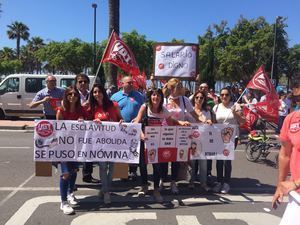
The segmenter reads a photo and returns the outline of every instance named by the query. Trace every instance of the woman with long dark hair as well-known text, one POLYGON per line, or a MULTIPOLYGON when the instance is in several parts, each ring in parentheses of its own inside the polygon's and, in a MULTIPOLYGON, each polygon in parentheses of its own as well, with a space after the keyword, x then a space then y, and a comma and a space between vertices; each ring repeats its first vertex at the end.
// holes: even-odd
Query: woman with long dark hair
MULTIPOLYGON (((208 106, 207 101, 207 97, 204 91, 199 90, 195 92, 191 101, 193 106, 194 106, 194 110, 200 120, 200 123, 205 124, 212 124, 213 119, 212 117, 212 113, 208 106)), ((192 190, 194 187, 194 183, 197 173, 198 172, 199 172, 199 176, 202 188, 207 191, 210 189, 207 185, 207 160, 203 159, 200 160, 192 160, 191 159, 190 164, 192 168, 191 174, 191 178, 189 186, 192 190), (198 168, 195 167, 198 166, 198 168)), ((197 122, 192 116, 189 120, 190 122, 195 123, 197 122)), ((190 154, 194 154, 193 150, 192 152, 191 150, 190 154)))
MULTIPOLYGON (((78 202, 74 195, 74 188, 77 176, 78 166, 78 162, 61 162, 61 170, 62 174, 60 177, 60 186, 61 204, 60 208, 64 214, 70 214, 74 213, 74 209, 70 205, 77 205, 78 202)), ((85 115, 83 110, 81 106, 80 97, 78 90, 74 86, 70 86, 65 90, 62 105, 57 111, 56 118, 58 120, 78 120, 83 119, 85 115)))
MULTIPOLYGON (((101 123, 101 121, 109 121, 118 122, 122 120, 119 107, 117 103, 110 100, 104 87, 99 84, 94 84, 92 88, 90 93, 89 106, 88 112, 91 118, 95 122, 101 123)), ((110 190, 112 181, 114 162, 99 162, 99 169, 102 187, 99 193, 99 197, 104 198, 104 204, 111 204, 110 194, 110 190)))
MULTIPOLYGON (((134 120, 136 124, 142 122, 144 126, 152 126, 173 125, 187 125, 190 123, 183 121, 178 121, 172 117, 168 110, 163 106, 163 99, 164 97, 161 89, 157 89, 153 88, 147 92, 147 103, 142 105, 137 116, 134 120)), ((168 163, 153 163, 152 166, 153 166, 154 188, 154 192, 153 196, 157 202, 163 202, 163 199, 160 193, 159 186, 161 175, 161 170, 163 165, 168 163)), ((143 191, 146 192, 148 191, 147 183, 148 183, 146 166, 145 162, 144 153, 144 134, 142 131, 142 138, 140 156, 141 173, 143 182, 143 191)), ((155 151, 151 151, 149 148, 148 157, 150 162, 153 154, 155 154, 155 151)))
MULTIPOLYGON (((245 123, 245 119, 242 114, 240 105, 236 103, 235 105, 231 100, 231 94, 230 89, 226 88, 221 88, 220 95, 221 103, 214 106, 213 111, 215 115, 217 123, 225 123, 237 125, 245 123)), ((217 160, 217 166, 216 164, 217 172, 217 183, 212 190, 215 192, 220 192, 224 194, 228 193, 230 189, 230 183, 232 167, 231 160, 217 160)))

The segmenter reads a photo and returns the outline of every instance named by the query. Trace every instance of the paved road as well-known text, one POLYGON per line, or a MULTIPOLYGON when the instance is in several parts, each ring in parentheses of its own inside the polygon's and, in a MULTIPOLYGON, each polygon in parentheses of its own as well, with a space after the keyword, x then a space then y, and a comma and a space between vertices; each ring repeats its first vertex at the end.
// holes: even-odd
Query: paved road
MULTIPOLYGON (((180 195, 174 197, 167 189, 163 193, 165 200, 164 204, 155 204, 150 194, 144 197, 137 196, 139 182, 122 182, 118 180, 114 181, 111 207, 106 206, 97 197, 98 185, 89 185, 82 183, 80 172, 77 181, 78 187, 77 196, 81 199, 81 204, 76 210, 76 214, 71 216, 64 216, 59 209, 58 174, 53 170, 54 175, 50 177, 34 177, 33 150, 33 133, 29 131, 0 131, 0 220, 0 224, 9 225, 37 225, 70 224, 74 225, 85 224, 93 225, 100 224, 173 224, 188 225, 225 224, 278 224, 283 213, 285 204, 276 211, 270 210, 270 203, 276 182, 277 172, 273 162, 276 153, 271 153, 267 160, 252 163, 247 161, 242 150, 244 146, 239 146, 236 152, 236 159, 233 163, 232 188, 230 195, 221 195, 205 193, 198 188, 192 191, 187 189, 187 182, 183 181, 179 182, 180 195)), ((94 176, 98 177, 98 171, 94 176)))

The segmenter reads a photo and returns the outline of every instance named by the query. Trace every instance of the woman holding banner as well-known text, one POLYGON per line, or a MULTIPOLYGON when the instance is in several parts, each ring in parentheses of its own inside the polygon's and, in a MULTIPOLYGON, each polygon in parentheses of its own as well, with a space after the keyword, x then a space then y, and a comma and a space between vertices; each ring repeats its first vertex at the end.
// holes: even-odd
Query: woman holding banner
MULTIPOLYGON (((165 124, 168 125, 189 125, 189 123, 184 121, 178 121, 172 118, 170 113, 163 105, 163 94, 161 89, 150 89, 147 93, 147 103, 142 105, 137 116, 134 120, 135 123, 139 123, 142 122, 143 126, 160 126, 165 124)), ((160 193, 159 184, 161 176, 160 171, 162 166, 168 163, 153 163, 152 166, 153 166, 154 188, 154 197, 156 201, 160 203, 164 201, 160 193)), ((141 171, 146 171, 146 173, 141 172, 143 185, 143 191, 146 192, 148 191, 147 181, 148 183, 147 175, 147 171, 145 162, 144 149, 144 134, 142 131, 141 143, 140 158, 141 171)), ((155 152, 150 150, 148 154, 148 158, 150 159, 152 158, 151 154, 155 152)), ((150 161, 155 161, 153 160, 147 160, 150 161)))
MULTIPOLYGON (((213 111, 215 115, 217 123, 230 124, 236 124, 234 125, 242 124, 246 121, 242 114, 240 105, 237 103, 234 104, 231 100, 231 94, 229 88, 221 88, 220 95, 221 103, 214 106, 213 111)), ((231 160, 217 160, 217 166, 216 164, 217 172, 217 183, 212 190, 215 192, 220 192, 224 194, 228 193, 230 189, 230 184, 231 173, 232 169, 231 160)))
MULTIPOLYGON (((191 101, 193 106, 196 113, 200 119, 200 123, 203 123, 212 124, 213 119, 213 115, 207 104, 207 97, 204 91, 198 90, 193 96, 191 101)), ((190 185, 189 183, 189 188, 193 189, 194 187, 194 183, 197 173, 196 171, 199 171, 199 175, 201 184, 201 187, 206 191, 210 190, 209 189, 207 185, 207 160, 203 159, 200 160, 198 159, 194 160, 190 161, 191 168, 192 166, 190 185), (195 169, 197 165, 199 169, 195 169)), ((190 116, 189 121, 193 123, 197 122, 194 118, 190 116)))
MULTIPOLYGON (((186 114, 189 113, 194 117, 196 121, 201 121, 201 118, 196 114, 190 101, 187 97, 184 96, 185 90, 182 85, 179 79, 175 78, 170 78, 163 88, 163 92, 165 97, 165 105, 167 109, 171 114, 174 119, 182 121, 187 121, 186 114)), ((178 177, 179 166, 180 166, 179 162, 172 162, 171 169, 171 190, 174 195, 179 193, 178 187, 177 189, 176 181, 178 177)), ((163 181, 167 178, 168 170, 168 166, 167 164, 162 167, 163 178, 161 181, 160 188, 162 189, 164 186, 163 181)))
MULTIPOLYGON (((89 102, 90 108, 89 106, 88 112, 90 116, 94 122, 101 123, 101 121, 109 121, 118 122, 123 120, 121 116, 119 107, 117 103, 110 100, 105 89, 99 84, 94 84, 92 88, 90 97, 89 102)), ((99 169, 102 186, 102 188, 99 192, 99 197, 104 199, 104 204, 111 204, 110 195, 110 190, 113 176, 113 172, 114 162, 99 162, 99 169)))
MULTIPOLYGON (((60 177, 60 186, 61 204, 60 208, 63 212, 63 213, 68 215, 74 213, 74 209, 69 205, 77 205, 78 202, 74 195, 74 188, 77 176, 78 166, 78 162, 61 162, 61 168, 62 174, 60 177)), ((84 117, 84 112, 81 106, 80 95, 77 89, 73 85, 65 90, 62 105, 57 111, 56 118, 58 120, 82 120, 84 117)))

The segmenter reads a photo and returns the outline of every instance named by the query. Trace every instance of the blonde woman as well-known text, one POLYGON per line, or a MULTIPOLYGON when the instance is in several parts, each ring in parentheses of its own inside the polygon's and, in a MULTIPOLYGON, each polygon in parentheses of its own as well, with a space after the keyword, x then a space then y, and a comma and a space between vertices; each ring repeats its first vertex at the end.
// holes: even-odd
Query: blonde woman
MULTIPOLYGON (((192 105, 189 99, 184 96, 185 91, 180 80, 176 78, 171 78, 166 84, 163 89, 164 97, 165 95, 165 100, 164 104, 167 109, 170 113, 173 118, 179 121, 185 121, 189 112, 196 121, 200 121, 204 122, 202 117, 199 117, 194 110, 192 105)), ((174 195, 179 193, 178 187, 177 189, 176 181, 178 177, 179 166, 179 162, 172 162, 171 169, 171 190, 174 195)), ((168 163, 164 163, 161 167, 162 175, 162 179, 160 185, 160 189, 162 189, 164 185, 163 182, 166 180, 168 172, 168 163)))

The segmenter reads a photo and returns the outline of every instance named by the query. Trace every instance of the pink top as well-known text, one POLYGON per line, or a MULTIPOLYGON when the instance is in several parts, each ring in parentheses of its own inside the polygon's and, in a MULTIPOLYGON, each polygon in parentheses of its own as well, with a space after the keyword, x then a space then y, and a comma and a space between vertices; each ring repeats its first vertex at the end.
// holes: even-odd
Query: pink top
MULTIPOLYGON (((291 157, 290 163, 291 179, 294 180, 300 179, 300 110, 294 112, 289 114, 284 121, 280 134, 280 137, 281 141, 290 142, 291 142, 293 147, 291 157)), ((297 192, 300 193, 300 189, 298 189, 297 192)))

